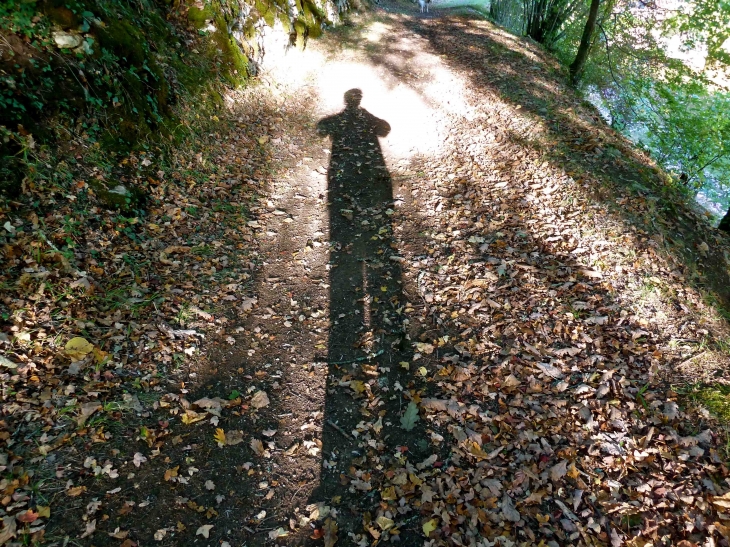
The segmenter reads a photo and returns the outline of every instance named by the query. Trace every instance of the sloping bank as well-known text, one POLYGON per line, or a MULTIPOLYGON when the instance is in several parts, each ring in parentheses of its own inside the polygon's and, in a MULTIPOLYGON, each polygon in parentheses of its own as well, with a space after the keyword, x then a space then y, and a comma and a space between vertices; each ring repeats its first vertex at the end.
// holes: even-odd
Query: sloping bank
MULTIPOLYGON (((289 36, 289 45, 304 48, 307 38, 318 36, 326 26, 338 24, 341 14, 352 5, 346 0, 131 0, 124 2, 109 0, 29 0, 0 2, 0 192, 17 197, 23 184, 33 184, 49 164, 48 153, 59 159, 63 157, 63 143, 82 142, 91 153, 115 157, 163 140, 174 142, 190 127, 180 117, 186 104, 204 105, 214 108, 221 100, 221 86, 239 86, 256 73, 263 54, 261 37, 272 29, 289 36)), ((112 185, 95 184, 93 190, 103 203, 117 207, 133 206, 143 189, 122 187, 116 182, 112 185)))

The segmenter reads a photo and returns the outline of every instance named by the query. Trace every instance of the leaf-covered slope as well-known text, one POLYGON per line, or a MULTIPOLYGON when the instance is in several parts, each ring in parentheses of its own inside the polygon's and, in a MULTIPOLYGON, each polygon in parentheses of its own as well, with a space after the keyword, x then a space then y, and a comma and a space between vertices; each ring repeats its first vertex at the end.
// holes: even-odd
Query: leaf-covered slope
MULTIPOLYGON (((319 36, 325 25, 338 23, 340 12, 349 6, 324 0, 288 3, 274 0, 211 0, 172 2, 145 0, 122 2, 103 0, 46 0, 26 2, 4 2, 0 9, 0 191, 17 193, 23 178, 31 168, 29 159, 41 145, 54 145, 78 138, 105 151, 126 153, 155 143, 161 137, 171 141, 180 138, 182 121, 176 111, 181 103, 218 102, 224 85, 236 87, 255 74, 263 53, 260 43, 264 29, 275 25, 301 48, 309 36, 319 36)), ((108 195, 111 206, 120 206, 108 195)))

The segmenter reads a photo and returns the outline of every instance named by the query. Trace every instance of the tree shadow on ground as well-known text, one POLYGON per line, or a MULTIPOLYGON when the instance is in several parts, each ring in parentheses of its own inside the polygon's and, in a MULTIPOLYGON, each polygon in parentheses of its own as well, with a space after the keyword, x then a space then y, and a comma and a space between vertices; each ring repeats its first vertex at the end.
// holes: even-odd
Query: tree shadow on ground
MULTIPOLYGON (((582 184, 589 199, 605 208, 607 214, 630 226, 637 226, 644 237, 656 239, 661 251, 680 264, 687 279, 705 291, 725 309, 730 308, 730 275, 722 252, 701 253, 703 234, 709 233, 708 245, 727 245, 727 238, 713 229, 695 205, 668 185, 664 176, 653 161, 625 138, 606 125, 594 107, 579 100, 568 84, 564 68, 538 45, 510 34, 485 20, 449 16, 450 10, 443 10, 443 16, 433 20, 414 19, 398 13, 379 13, 379 22, 387 26, 389 22, 403 25, 425 41, 419 44, 411 38, 392 33, 373 43, 367 43, 369 28, 344 31, 344 43, 352 46, 365 41, 364 51, 371 62, 386 69, 391 75, 416 89, 424 90, 429 78, 419 68, 420 50, 434 51, 446 66, 466 75, 472 85, 484 93, 483 100, 495 99, 515 109, 518 117, 529 120, 521 129, 522 145, 537 151, 552 169, 565 172, 582 184), (525 132, 525 125, 533 126, 525 132)), ((425 100, 438 104, 438 98, 424 93, 425 100)))

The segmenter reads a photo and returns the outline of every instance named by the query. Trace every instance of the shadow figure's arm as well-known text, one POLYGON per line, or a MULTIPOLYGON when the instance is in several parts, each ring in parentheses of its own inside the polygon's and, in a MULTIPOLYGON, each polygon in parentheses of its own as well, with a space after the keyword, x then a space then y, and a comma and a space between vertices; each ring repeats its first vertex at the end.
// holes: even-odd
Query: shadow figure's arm
POLYGON ((385 137, 391 132, 391 127, 387 121, 380 119, 376 117, 372 117, 374 118, 374 124, 376 135, 379 137, 385 137))
POLYGON ((330 116, 320 120, 317 125, 317 132, 322 136, 332 136, 336 129, 337 121, 338 116, 330 116))

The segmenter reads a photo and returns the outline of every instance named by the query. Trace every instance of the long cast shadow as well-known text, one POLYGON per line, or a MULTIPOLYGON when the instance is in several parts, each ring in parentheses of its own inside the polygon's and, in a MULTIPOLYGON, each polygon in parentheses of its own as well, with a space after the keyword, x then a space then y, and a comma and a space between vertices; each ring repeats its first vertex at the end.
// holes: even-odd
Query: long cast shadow
POLYGON ((419 426, 408 432, 401 428, 400 419, 409 402, 400 387, 407 388, 409 379, 398 363, 410 360, 403 315, 404 297, 401 285, 401 270, 393 243, 390 216, 393 212, 393 185, 379 141, 390 133, 390 125, 360 106, 363 91, 352 89, 345 93, 345 108, 339 113, 321 120, 318 125, 319 133, 330 138, 332 145, 328 177, 328 204, 330 227, 330 325, 328 349, 328 381, 322 438, 322 467, 319 485, 310 498, 310 503, 340 501, 338 517, 339 537, 346 542, 348 533, 362 533, 362 514, 378 505, 380 498, 378 486, 384 479, 371 464, 373 457, 385 462, 400 450, 415 454, 426 448, 419 426))
POLYGON ((378 351, 378 330, 382 328, 379 311, 384 299, 393 300, 398 299, 398 289, 395 280, 399 278, 399 269, 391 264, 386 268, 375 263, 383 263, 384 246, 390 239, 390 225, 386 211, 391 207, 393 199, 392 183, 378 139, 389 135, 390 125, 361 107, 362 91, 353 88, 345 94, 346 107, 343 111, 320 121, 318 125, 319 132, 330 137, 332 142, 331 160, 328 172, 328 194, 331 250, 330 267, 330 308, 331 324, 329 344, 329 361, 339 361, 363 356, 357 349, 373 352, 378 351), (381 291, 381 287, 387 287, 388 291, 381 291))

